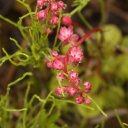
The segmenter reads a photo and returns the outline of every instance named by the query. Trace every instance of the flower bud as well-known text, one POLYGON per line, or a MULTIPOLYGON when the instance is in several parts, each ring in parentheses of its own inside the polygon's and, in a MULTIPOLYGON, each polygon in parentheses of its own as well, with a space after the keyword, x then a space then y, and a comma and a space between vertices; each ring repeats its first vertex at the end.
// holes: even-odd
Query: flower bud
POLYGON ((76 102, 77 104, 81 104, 83 101, 83 97, 84 96, 78 95, 75 100, 76 100, 76 102))
POLYGON ((55 59, 52 64, 53 64, 53 68, 59 70, 63 69, 63 63, 60 61, 56 59, 55 59))
POLYGON ((51 11, 57 11, 58 9, 58 4, 55 2, 51 4, 51 11))
POLYGON ((57 4, 59 8, 65 8, 65 5, 63 1, 58 1, 57 4))
POLYGON ((85 98, 84 103, 87 105, 91 104, 91 100, 89 98, 85 98))
POLYGON ((56 16, 53 16, 52 18, 51 16, 50 23, 54 25, 58 25, 58 20, 60 19, 56 16))
POLYGON ((62 24, 68 26, 72 24, 72 19, 68 16, 63 16, 62 19, 62 24))
POLYGON ((70 74, 69 74, 71 79, 78 79, 78 73, 73 71, 71 71, 70 74))
POLYGON ((44 1, 42 0, 37 0, 37 6, 42 7, 44 3, 44 1))
POLYGON ((58 56, 58 52, 54 50, 51 51, 53 52, 51 52, 53 56, 53 57, 57 57, 58 56))
POLYGON ((77 93, 77 89, 72 87, 70 87, 69 86, 68 91, 69 96, 72 96, 76 94, 77 93))
POLYGON ((40 10, 42 11, 37 12, 37 19, 44 20, 46 18, 47 14, 45 10, 40 10))
POLYGON ((85 90, 91 90, 91 83, 89 82, 84 82, 84 84, 83 84, 85 88, 85 90))

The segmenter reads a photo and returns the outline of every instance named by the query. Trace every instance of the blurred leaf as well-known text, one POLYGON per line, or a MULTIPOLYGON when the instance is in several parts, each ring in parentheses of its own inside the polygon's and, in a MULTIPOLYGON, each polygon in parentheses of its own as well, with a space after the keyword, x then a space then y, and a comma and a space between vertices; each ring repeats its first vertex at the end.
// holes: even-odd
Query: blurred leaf
POLYGON ((102 70, 103 73, 108 73, 109 74, 114 73, 115 68, 114 64, 116 59, 112 56, 109 57, 104 60, 103 59, 102 70))
POLYGON ((128 65, 128 54, 124 54, 124 55, 119 56, 116 61, 116 66, 115 67, 116 69, 115 74, 120 78, 124 80, 127 80, 128 78, 128 69, 127 71, 128 65), (117 71, 117 69, 118 69, 118 70, 117 71))
POLYGON ((116 57, 112 56, 108 58, 105 60, 104 61, 102 67, 102 71, 105 73, 111 74, 118 77, 119 78, 123 79, 124 80, 128 79, 128 69, 127 71, 128 65, 128 55, 127 54, 123 54, 121 55, 120 55, 116 57))
MULTIPOLYGON (((61 113, 57 112, 53 114, 51 114, 48 118, 46 111, 42 110, 44 111, 40 111, 40 117, 38 121, 39 121, 39 125, 41 128, 45 127, 52 128, 58 128, 56 124, 55 126, 55 123, 59 117, 61 115, 59 114, 61 113)), ((37 122, 36 124, 38 124, 37 122)))
POLYGON ((109 25, 105 25, 103 28, 103 36, 104 40, 103 44, 103 48, 105 51, 105 53, 111 53, 115 48, 118 43, 120 43, 122 36, 120 29, 116 26, 115 25, 107 24, 109 25))
POLYGON ((46 127, 47 123, 46 124, 47 120, 47 115, 45 110, 44 109, 42 110, 36 115, 35 120, 33 120, 33 122, 31 123, 33 123, 31 128, 35 128, 37 125, 38 123, 38 126, 45 127, 46 127))
POLYGON ((50 89, 51 90, 55 90, 56 88, 57 86, 58 88, 58 83, 56 79, 55 74, 51 79, 49 83, 50 89))
POLYGON ((87 50, 89 53, 91 55, 96 57, 100 55, 99 54, 97 50, 97 47, 94 45, 97 45, 92 42, 93 41, 87 40, 87 50), (94 53, 95 53, 95 54, 94 55, 94 53))
POLYGON ((105 107, 108 108, 114 108, 118 106, 122 103, 124 97, 124 93, 121 87, 117 86, 114 86, 110 85, 109 91, 108 89, 101 93, 103 94, 100 96, 104 97, 104 101, 106 101, 105 107))
POLYGON ((51 115, 50 116, 47 121, 47 127, 50 128, 60 128, 56 125, 55 124, 55 123, 59 117, 60 116, 60 112, 57 112, 51 115))
POLYGON ((128 35, 124 37, 121 43, 121 45, 128 48, 128 35))
MULTIPOLYGON (((85 118, 90 118, 98 115, 100 112, 96 107, 97 106, 93 103, 89 106, 96 109, 92 110, 89 110, 79 105, 77 105, 77 108, 80 114, 85 118)), ((95 95, 94 97, 93 95, 95 102, 96 100, 96 102, 100 107, 102 110, 104 106, 105 105, 103 97, 100 97, 95 95)))
POLYGON ((60 128, 60 127, 53 123, 49 125, 48 128, 60 128))
POLYGON ((110 46, 114 46, 121 41, 122 35, 120 29, 116 26, 111 24, 107 24, 109 25, 105 25, 103 28, 104 36, 104 41, 110 45, 110 46))

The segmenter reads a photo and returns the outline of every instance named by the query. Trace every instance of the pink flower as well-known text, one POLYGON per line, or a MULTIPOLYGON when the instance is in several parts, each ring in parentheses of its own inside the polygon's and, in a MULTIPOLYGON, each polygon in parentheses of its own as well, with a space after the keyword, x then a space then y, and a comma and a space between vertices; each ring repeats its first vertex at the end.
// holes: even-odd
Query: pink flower
MULTIPOLYGON (((71 39, 74 41, 77 41, 79 38, 80 37, 76 34, 73 34, 71 39)), ((73 43, 73 45, 74 45, 74 44, 73 43)))
POLYGON ((51 16, 50 23, 54 25, 58 25, 58 20, 59 20, 57 16, 53 16, 52 18, 51 16))
POLYGON ((72 24, 72 19, 68 16, 63 16, 62 19, 62 23, 63 25, 67 25, 68 26, 72 24))
POLYGON ((59 55, 55 58, 57 59, 63 63, 64 64, 65 64, 66 58, 66 56, 64 55, 59 55))
POLYGON ((76 103, 81 104, 83 101, 83 96, 79 95, 76 97, 76 103))
POLYGON ((69 87, 67 91, 70 97, 71 96, 72 96, 76 94, 77 93, 77 89, 72 87, 69 87))
POLYGON ((73 71, 72 70, 69 74, 71 79, 78 79, 78 73, 73 71))
POLYGON ((76 62, 81 62, 83 58, 83 54, 82 50, 77 47, 72 47, 70 50, 70 51, 69 55, 71 60, 69 61, 76 62))
POLYGON ((54 3, 51 3, 51 11, 57 11, 58 9, 58 4, 56 2, 52 2, 54 3))
POLYGON ((37 6, 42 7, 44 3, 44 1, 42 0, 37 0, 37 6))
POLYGON ((58 56, 58 52, 54 50, 51 51, 53 52, 51 52, 53 56, 53 57, 57 57, 58 56))
POLYGON ((73 34, 73 30, 72 27, 67 27, 69 28, 63 27, 61 27, 58 37, 62 42, 70 39, 73 34))
POLYGON ((91 90, 91 83, 89 82, 84 82, 84 84, 83 84, 86 90, 91 90))
POLYGON ((78 86, 80 83, 80 79, 77 79, 73 80, 75 86, 78 86))
POLYGON ((89 98, 85 98, 84 103, 87 105, 91 104, 91 100, 89 98))
POLYGON ((53 62, 47 61, 46 63, 48 68, 53 68, 52 63, 53 62))
MULTIPOLYGON (((72 24, 72 20, 71 17, 67 16, 63 16, 61 20, 62 24, 63 25, 67 27, 61 27, 58 34, 58 30, 57 32, 58 36, 57 34, 58 39, 62 42, 63 46, 69 43, 70 43, 70 48, 68 48, 67 53, 59 55, 57 51, 55 50, 51 50, 51 54, 47 56, 46 61, 47 67, 58 70, 59 73, 58 74, 56 78, 59 82, 65 83, 69 82, 67 86, 58 87, 55 89, 55 93, 60 96, 61 96, 64 94, 71 96, 76 96, 75 100, 77 104, 85 103, 87 105, 91 103, 91 101, 88 97, 88 93, 89 93, 91 89, 91 85, 88 81, 83 84, 84 88, 83 90, 83 87, 80 87, 80 80, 77 72, 70 70, 70 66, 74 66, 74 67, 80 63, 78 62, 81 62, 83 58, 83 50, 78 47, 93 31, 90 32, 86 34, 79 40, 78 41, 79 37, 78 35, 74 33, 72 24)), ((60 11, 66 7, 66 6, 62 0, 59 0, 57 3, 57 0, 37 0, 37 5, 39 9, 40 7, 40 11, 37 12, 37 16, 36 14, 38 20, 43 20, 43 22, 47 22, 46 20, 48 19, 48 24, 50 26, 44 29, 42 34, 44 34, 48 35, 53 32, 54 27, 58 25, 60 13, 64 13, 60 11), (50 11, 50 15, 48 15, 49 13, 50 11), (50 17, 47 18, 47 15, 48 16, 50 17)))
POLYGON ((57 87, 55 91, 56 94, 58 95, 62 95, 62 89, 59 87, 57 87))
POLYGON ((56 94, 61 96, 63 94, 61 93, 65 93, 67 91, 67 87, 65 86, 61 87, 57 87, 55 91, 56 94))
POLYGON ((54 69, 61 70, 62 70, 64 66, 62 62, 60 60, 56 59, 55 59, 52 64, 54 69))
POLYGON ((63 73, 59 73, 57 77, 59 77, 61 81, 62 81, 66 79, 65 75, 63 73))
POLYGON ((73 33, 73 27, 71 26, 67 27, 69 28, 65 27, 61 27, 58 37, 62 42, 64 45, 70 42, 72 46, 73 45, 76 43, 73 41, 77 41, 79 37, 78 36, 78 35, 73 33))
POLYGON ((65 5, 63 1, 58 1, 57 4, 59 8, 65 8, 65 5))
POLYGON ((42 10, 38 12, 37 13, 37 19, 45 20, 44 19, 46 18, 47 14, 46 10, 42 10))

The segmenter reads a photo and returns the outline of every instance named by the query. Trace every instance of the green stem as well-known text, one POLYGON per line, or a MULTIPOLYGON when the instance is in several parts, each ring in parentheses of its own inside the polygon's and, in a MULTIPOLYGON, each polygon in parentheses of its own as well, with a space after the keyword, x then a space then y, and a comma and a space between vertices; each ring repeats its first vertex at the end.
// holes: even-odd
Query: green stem
POLYGON ((24 50, 23 49, 19 44, 18 41, 13 38, 10 37, 10 40, 13 41, 20 50, 24 50))
POLYGON ((76 13, 78 14, 78 15, 84 24, 90 29, 92 29, 93 28, 91 24, 85 19, 80 11, 76 13))
POLYGON ((29 5, 24 2, 26 1, 16 0, 18 2, 22 5, 27 9, 29 13, 32 12, 32 11, 29 5))
POLYGON ((16 23, 5 17, 1 15, 0 14, 0 19, 2 19, 3 20, 16 27, 18 27, 16 23))
POLYGON ((27 108, 17 109, 9 109, 4 107, 3 110, 9 112, 16 112, 27 111, 27 108))
POLYGON ((107 117, 107 115, 100 107, 93 99, 93 97, 92 99, 89 95, 89 97, 91 100, 96 106, 101 113, 106 117, 107 117))
POLYGON ((1 103, 4 103, 6 107, 7 106, 8 102, 5 101, 8 99, 9 93, 10 92, 10 87, 16 84, 25 78, 26 76, 31 76, 32 74, 31 72, 27 72, 23 74, 20 78, 17 79, 14 81, 8 84, 8 87, 7 87, 7 92, 4 98, 2 99, 1 103), (6 103, 6 104, 5 103, 6 103))
MULTIPOLYGON (((28 96, 30 89, 30 83, 29 81, 25 95, 24 102, 24 107, 28 108, 28 101, 27 103, 28 96)), ((26 128, 26 123, 27 111, 24 111, 23 116, 23 128, 26 128)))
POLYGON ((98 124, 93 128, 100 128, 100 125, 98 124))
POLYGON ((122 123, 123 125, 128 127, 128 124, 126 123, 122 123))
POLYGON ((105 14, 104 7, 105 9, 104 0, 99 0, 100 6, 101 17, 100 24, 103 24, 105 21, 105 14))
MULTIPOLYGON (((32 128, 35 128, 36 125, 43 110, 44 112, 44 109, 43 109, 45 105, 50 97, 52 93, 52 90, 45 99, 44 101, 43 99, 43 104, 41 105, 41 109, 39 113, 38 111, 38 115, 37 113, 36 117, 34 121, 35 121, 33 124, 32 128)), ((35 96, 37 97, 39 101, 42 100, 39 96, 35 96)))
POLYGON ((76 7, 71 13, 70 11, 70 16, 71 16, 80 11, 81 9, 81 7, 80 6, 76 7))
POLYGON ((62 11, 60 11, 59 19, 59 23, 58 24, 56 36, 54 41, 53 48, 55 47, 57 43, 57 39, 60 28, 61 23, 62 11))
POLYGON ((21 77, 10 83, 8 85, 9 88, 14 85, 18 83, 18 82, 22 80, 27 76, 32 76, 32 73, 31 72, 28 72, 24 73, 21 77))
POLYGON ((125 127, 122 122, 119 116, 117 111, 115 109, 115 114, 119 123, 121 128, 125 128, 125 127))
MULTIPOLYGON (((29 16, 33 17, 31 16, 37 14, 34 12, 30 12, 26 14, 19 18, 19 20, 17 24, 18 27, 24 39, 28 42, 29 42, 28 35, 27 36, 24 30, 24 26, 22 24, 23 19, 24 19, 29 16)), ((32 18, 31 17, 31 19, 32 19, 32 18)))
POLYGON ((47 117, 50 116, 55 106, 55 98, 53 97, 52 101, 53 101, 52 105, 48 113, 47 112, 47 117))
POLYGON ((101 124, 101 128, 104 128, 105 126, 105 121, 104 117, 101 124))
MULTIPOLYGON (((60 99, 54 99, 56 103, 57 102, 64 102, 72 104, 77 105, 76 102, 70 100, 60 99)), ((81 104, 78 105, 80 106, 93 111, 95 109, 87 105, 81 104)), ((49 99, 49 101, 53 101, 53 99, 49 99)))
POLYGON ((64 97, 64 93, 62 87, 63 87, 61 83, 60 77, 58 77, 58 80, 57 80, 59 84, 59 88, 60 86, 62 93, 63 98, 64 97))
POLYGON ((19 64, 14 62, 12 59, 14 55, 9 55, 3 47, 2 49, 6 56, 6 60, 9 60, 13 65, 18 66, 19 66, 19 64))

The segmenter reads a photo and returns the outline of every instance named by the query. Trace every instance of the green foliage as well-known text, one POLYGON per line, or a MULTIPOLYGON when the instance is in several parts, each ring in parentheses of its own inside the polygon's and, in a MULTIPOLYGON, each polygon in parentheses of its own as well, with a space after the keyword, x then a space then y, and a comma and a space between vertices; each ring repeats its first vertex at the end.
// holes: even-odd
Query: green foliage
POLYGON ((124 37, 121 43, 121 47, 122 46, 126 48, 128 48, 128 35, 124 37))
POLYGON ((112 51, 115 50, 115 49, 120 42, 122 37, 121 33, 119 29, 120 28, 115 27, 117 26, 111 25, 105 25, 103 28, 104 33, 103 31, 104 42, 102 46, 103 46, 104 50, 106 50, 107 53, 105 54, 111 54, 112 51), (107 50, 106 48, 107 46, 107 50))
POLYGON ((81 9, 87 5, 90 0, 74 0, 73 2, 73 6, 74 6, 78 7, 78 5, 80 9, 81 7, 81 9))
POLYGON ((79 12, 87 5, 90 0, 74 0, 72 5, 76 7, 72 12, 71 11, 69 15, 71 15, 71 16, 77 12, 79 12))
MULTIPOLYGON (((107 109, 113 109, 119 107, 123 105, 125 101, 125 94, 122 86, 128 79, 128 36, 123 37, 123 36, 120 30, 117 26, 108 24, 101 26, 102 32, 94 35, 93 40, 88 39, 86 47, 82 50, 87 50, 88 55, 85 61, 86 65, 80 65, 80 68, 76 68, 76 70, 80 71, 83 81, 87 80, 92 83, 92 93, 90 98, 92 102, 91 106, 81 105, 76 105, 76 103, 66 97, 66 99, 62 99, 59 97, 54 96, 53 91, 58 85, 62 86, 60 82, 57 82, 55 76, 56 72, 53 71, 49 73, 49 72, 45 70, 45 59, 49 54, 49 45, 48 35, 44 34, 45 30, 48 26, 47 23, 41 24, 36 18, 37 8, 33 11, 29 5, 26 0, 16 0, 23 8, 27 10, 27 14, 20 17, 18 22, 16 23, 0 15, 0 18, 17 28, 20 32, 22 36, 23 40, 21 45, 14 37, 9 39, 16 45, 17 49, 13 54, 9 54, 5 48, 2 49, 4 56, 0 58, 0 64, 1 68, 7 60, 13 65, 19 67, 24 67, 25 71, 20 77, 13 81, 8 84, 6 94, 4 95, 0 95, 0 128, 13 128, 14 126, 17 128, 34 128, 38 127, 43 128, 68 128, 67 123, 63 122, 61 117, 63 111, 68 111, 68 107, 71 105, 75 105, 75 111, 73 108, 72 111, 78 115, 80 114, 84 118, 83 120, 93 117, 97 116, 101 113, 105 117, 107 117, 106 113, 102 110, 107 109), (22 90, 18 92, 21 96, 23 100, 19 106, 15 104, 15 100, 12 94, 16 87, 22 90), (46 83, 40 79, 40 75, 46 76, 46 83), (26 20, 30 21, 25 24, 24 26, 23 21, 26 20), (44 84, 45 88, 41 88, 42 84, 44 84), (118 54, 117 50, 122 51, 118 54), (57 124, 61 122, 61 126, 57 124), (14 85, 20 85, 15 87, 14 85), (48 90, 52 90, 51 92, 48 90)), ((72 12, 67 15, 73 16, 76 12, 81 19, 89 29, 93 27, 86 20, 83 16, 81 12, 84 7, 91 1, 89 0, 73 0, 73 7, 76 7, 72 12)), ((55 35, 54 40, 53 49, 59 49, 57 45, 57 35, 55 35)), ((66 51, 70 46, 67 45, 66 47, 62 47, 62 53, 66 51)), ((60 28, 60 20, 62 14, 59 18, 59 24, 57 30, 57 34, 60 28)), ((102 16, 103 14, 103 5, 102 7, 102 16)), ((74 69, 74 67, 69 67, 70 69, 74 69)), ((117 114, 118 119, 121 124, 121 122, 117 114)), ((65 81, 64 85, 68 84, 65 81)))

